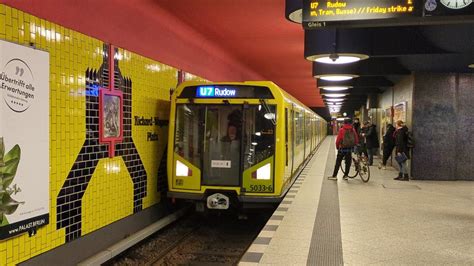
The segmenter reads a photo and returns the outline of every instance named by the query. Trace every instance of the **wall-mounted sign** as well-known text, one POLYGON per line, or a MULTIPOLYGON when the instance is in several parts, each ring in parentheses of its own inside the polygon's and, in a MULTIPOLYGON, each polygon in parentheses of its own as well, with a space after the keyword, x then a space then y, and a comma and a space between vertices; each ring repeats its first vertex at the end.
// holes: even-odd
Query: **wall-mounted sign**
POLYGON ((419 11, 415 4, 416 0, 340 0, 326 1, 304 0, 303 15, 303 25, 308 28, 324 26, 324 25, 320 23, 333 22, 383 19, 390 19, 416 15, 419 11))
POLYGON ((393 122, 395 123, 400 120, 401 120, 406 123, 407 121, 407 102, 402 102, 393 106, 393 122))
POLYGON ((49 223, 49 170, 50 166, 49 155, 49 53, 0 40, 0 180, 0 239, 8 238, 26 232, 34 233, 37 228, 49 223))

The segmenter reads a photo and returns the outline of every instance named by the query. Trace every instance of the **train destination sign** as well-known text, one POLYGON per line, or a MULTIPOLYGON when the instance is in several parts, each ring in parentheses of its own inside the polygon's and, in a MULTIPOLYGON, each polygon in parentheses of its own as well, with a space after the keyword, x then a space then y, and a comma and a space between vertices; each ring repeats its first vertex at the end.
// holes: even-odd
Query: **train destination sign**
POLYGON ((244 85, 224 84, 208 84, 210 85, 197 86, 193 86, 185 87, 181 93, 177 98, 208 98, 206 99, 215 98, 219 98, 224 99, 228 98, 243 99, 253 98, 262 99, 272 99, 274 98, 269 88, 262 86, 248 86, 244 85))
POLYGON ((234 88, 219 87, 211 86, 201 86, 197 88, 197 91, 196 96, 198 97, 211 98, 215 97, 218 98, 232 98, 236 96, 236 89, 234 88))
POLYGON ((303 0, 303 26, 308 29, 327 26, 326 23, 332 24, 330 23, 346 22, 351 21, 376 20, 395 19, 403 17, 421 16, 420 8, 417 7, 419 0, 339 0, 325 1, 303 0))

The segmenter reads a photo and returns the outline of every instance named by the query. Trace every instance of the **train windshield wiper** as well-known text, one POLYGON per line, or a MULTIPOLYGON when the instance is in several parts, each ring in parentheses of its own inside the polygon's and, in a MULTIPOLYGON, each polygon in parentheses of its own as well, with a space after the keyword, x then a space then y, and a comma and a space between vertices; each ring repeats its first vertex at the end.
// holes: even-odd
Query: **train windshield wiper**
POLYGON ((270 120, 275 127, 276 125, 276 114, 271 112, 269 107, 264 99, 259 99, 260 102, 263 106, 265 110, 266 114, 265 113, 264 117, 270 120))

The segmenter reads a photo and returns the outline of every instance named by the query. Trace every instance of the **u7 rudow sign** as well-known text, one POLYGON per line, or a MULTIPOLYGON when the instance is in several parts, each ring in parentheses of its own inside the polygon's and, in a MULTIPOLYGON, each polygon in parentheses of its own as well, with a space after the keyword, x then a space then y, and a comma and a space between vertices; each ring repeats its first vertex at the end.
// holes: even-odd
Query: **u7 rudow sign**
POLYGON ((344 0, 324 1, 304 0, 303 15, 303 25, 307 28, 309 28, 325 26, 325 22, 348 21, 372 20, 381 19, 391 19, 409 16, 419 15, 419 9, 415 5, 415 0, 344 0))
POLYGON ((313 29, 323 27, 367 27, 386 26, 409 25, 419 25, 474 22, 474 5, 473 0, 335 0, 329 1, 303 0, 303 20, 302 24, 305 29, 313 29))

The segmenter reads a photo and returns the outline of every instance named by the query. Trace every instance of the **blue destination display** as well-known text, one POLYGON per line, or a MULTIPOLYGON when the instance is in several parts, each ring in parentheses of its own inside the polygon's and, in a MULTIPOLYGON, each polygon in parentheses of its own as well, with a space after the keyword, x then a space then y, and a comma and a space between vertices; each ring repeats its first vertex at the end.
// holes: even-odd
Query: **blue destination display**
POLYGON ((220 98, 237 97, 237 90, 234 88, 221 87, 211 86, 198 86, 196 89, 196 97, 201 98, 220 98))

